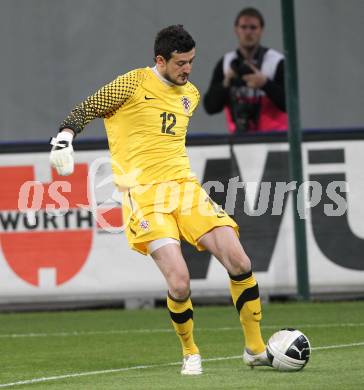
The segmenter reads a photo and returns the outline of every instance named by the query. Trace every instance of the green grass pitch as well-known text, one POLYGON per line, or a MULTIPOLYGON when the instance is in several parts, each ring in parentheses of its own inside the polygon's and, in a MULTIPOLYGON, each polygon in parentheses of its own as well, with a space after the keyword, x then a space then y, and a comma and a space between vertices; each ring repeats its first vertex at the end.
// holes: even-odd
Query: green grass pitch
POLYGON ((268 367, 250 369, 242 363, 243 338, 234 307, 195 307, 194 313, 195 325, 195 337, 202 353, 204 374, 196 377, 182 377, 180 373, 181 359, 179 342, 172 329, 167 311, 163 309, 130 311, 124 310, 109 310, 0 314, 0 388, 30 389, 75 389, 80 390, 101 389, 249 389, 364 389, 364 302, 266 304, 264 308, 262 327, 265 340, 275 331, 283 327, 294 327, 300 329, 309 337, 313 350, 311 359, 303 371, 292 373, 280 373, 268 367))

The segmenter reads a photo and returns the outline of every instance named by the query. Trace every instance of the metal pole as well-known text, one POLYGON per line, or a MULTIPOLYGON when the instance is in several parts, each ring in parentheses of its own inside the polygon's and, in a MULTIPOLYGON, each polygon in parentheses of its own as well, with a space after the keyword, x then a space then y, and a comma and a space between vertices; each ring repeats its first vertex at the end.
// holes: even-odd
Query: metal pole
POLYGON ((290 149, 289 155, 290 175, 292 180, 297 182, 297 188, 293 191, 295 247, 296 256, 297 288, 298 298, 302 300, 309 300, 310 294, 308 272, 306 235, 305 224, 305 219, 301 219, 298 210, 304 210, 304 199, 298 199, 298 188, 303 182, 302 158, 301 147, 301 132, 299 106, 298 79, 297 68, 296 43, 295 34, 294 0, 281 0, 284 49, 285 53, 285 85, 287 109, 289 120, 289 126, 288 137, 290 149))

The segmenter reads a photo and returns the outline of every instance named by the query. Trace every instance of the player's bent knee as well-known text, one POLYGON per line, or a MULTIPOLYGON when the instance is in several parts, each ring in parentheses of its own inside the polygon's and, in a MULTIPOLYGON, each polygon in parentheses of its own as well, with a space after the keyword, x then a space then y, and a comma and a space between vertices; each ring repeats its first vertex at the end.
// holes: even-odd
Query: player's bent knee
POLYGON ((251 270, 251 262, 248 256, 244 254, 244 255, 240 254, 239 256, 234 256, 230 258, 230 265, 231 269, 228 271, 233 275, 238 275, 252 271, 251 270))
POLYGON ((188 297, 190 293, 190 285, 189 280, 181 279, 170 283, 169 288, 170 294, 175 298, 179 299, 183 299, 188 297))

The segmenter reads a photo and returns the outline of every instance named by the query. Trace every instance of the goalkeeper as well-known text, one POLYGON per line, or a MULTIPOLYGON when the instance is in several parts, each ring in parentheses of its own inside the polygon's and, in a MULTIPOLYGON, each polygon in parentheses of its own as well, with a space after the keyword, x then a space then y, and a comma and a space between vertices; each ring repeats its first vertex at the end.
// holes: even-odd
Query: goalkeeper
POLYGON ((188 81, 195 55, 195 42, 181 24, 162 29, 156 36, 154 48, 155 66, 133 70, 120 76, 75 107, 61 125, 57 137, 52 139, 53 147, 50 156, 51 164, 60 175, 71 175, 74 168, 72 141, 75 135, 82 132, 87 123, 96 118, 104 118, 112 161, 112 166, 116 185, 123 190, 123 214, 128 223, 126 234, 130 248, 152 257, 165 279, 168 287, 167 305, 173 325, 182 345, 183 361, 181 374, 197 375, 202 373, 200 352, 193 336, 193 309, 190 294, 190 276, 180 248, 180 240, 184 239, 200 250, 209 250, 227 270, 230 280, 230 288, 233 301, 238 312, 245 339, 244 362, 250 366, 269 365, 260 329, 261 309, 258 286, 251 268, 251 263, 239 241, 237 224, 216 204, 207 195, 191 172, 185 146, 185 139, 189 120, 198 105, 200 96, 195 86, 188 81))

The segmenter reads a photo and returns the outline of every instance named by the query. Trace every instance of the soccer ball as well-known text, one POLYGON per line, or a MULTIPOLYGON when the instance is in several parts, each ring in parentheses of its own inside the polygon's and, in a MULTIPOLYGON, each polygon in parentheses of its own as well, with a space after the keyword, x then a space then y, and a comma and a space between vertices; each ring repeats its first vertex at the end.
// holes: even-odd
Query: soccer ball
POLYGON ((308 339, 301 331, 290 328, 282 329, 273 334, 268 341, 267 346, 267 354, 273 368, 277 369, 279 371, 298 371, 304 368, 309 360, 311 349, 310 343, 308 339))

